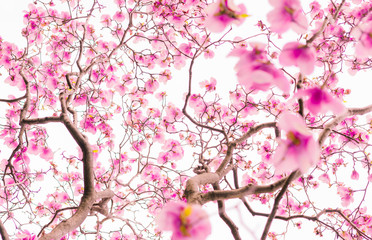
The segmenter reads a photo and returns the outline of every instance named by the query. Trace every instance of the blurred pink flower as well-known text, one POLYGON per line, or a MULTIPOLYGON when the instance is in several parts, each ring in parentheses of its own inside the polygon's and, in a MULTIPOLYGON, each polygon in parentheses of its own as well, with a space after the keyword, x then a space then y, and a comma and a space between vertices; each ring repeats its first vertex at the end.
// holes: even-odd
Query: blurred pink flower
POLYGON ((352 34, 359 40, 356 44, 355 47, 355 53, 357 57, 371 57, 372 55, 372 20, 369 21, 365 23, 361 24, 360 24, 358 29, 356 29, 356 33, 352 34))
POLYGON ((210 31, 215 32, 221 32, 229 25, 233 23, 240 25, 243 21, 245 17, 248 17, 244 3, 237 6, 233 4, 232 0, 220 0, 216 2, 209 5, 206 10, 207 16, 205 20, 205 25, 210 31))
POLYGON ((156 217, 156 221, 158 225, 160 230, 165 231, 173 231, 172 240, 202 240, 206 239, 211 232, 211 225, 207 213, 203 210, 201 206, 197 205, 190 205, 184 202, 170 202, 166 204, 156 217))
POLYGON ((287 171, 291 171, 299 169, 303 174, 311 167, 316 164, 319 158, 320 152, 319 147, 317 143, 312 136, 312 133, 308 129, 305 122, 299 115, 294 115, 293 113, 283 112, 279 118, 278 122, 278 126, 280 130, 284 130, 286 133, 286 139, 281 139, 277 148, 273 156, 273 164, 279 174, 287 171))
POLYGON ((315 52, 313 49, 301 44, 297 42, 290 42, 286 44, 285 44, 279 57, 279 63, 284 66, 294 66, 292 65, 299 67, 299 68, 302 73, 307 75, 312 73, 314 71, 315 61, 316 61, 315 52))
POLYGON ((303 98, 305 106, 312 114, 316 114, 320 113, 324 114, 328 112, 328 111, 332 111, 335 114, 339 114, 343 113, 346 109, 340 100, 332 96, 332 95, 325 91, 320 88, 314 87, 316 88, 312 88, 304 90, 300 90, 296 93, 294 97, 299 98, 303 98))
POLYGON ((265 91, 269 89, 274 86, 278 86, 283 92, 288 93, 290 88, 289 81, 285 77, 283 73, 278 69, 267 59, 265 51, 263 47, 256 43, 251 51, 242 48, 233 50, 229 55, 239 57, 239 60, 235 67, 239 83, 245 87, 249 91, 255 89, 265 91))
POLYGON ((36 240, 38 239, 36 235, 29 232, 29 231, 26 230, 22 232, 16 234, 17 240, 36 240))
POLYGON ((291 27, 295 32, 300 33, 304 33, 308 27, 308 23, 305 15, 304 14, 299 0, 269 0, 270 4, 275 8, 267 14, 267 18, 271 26, 271 30, 280 34, 285 32, 291 27))

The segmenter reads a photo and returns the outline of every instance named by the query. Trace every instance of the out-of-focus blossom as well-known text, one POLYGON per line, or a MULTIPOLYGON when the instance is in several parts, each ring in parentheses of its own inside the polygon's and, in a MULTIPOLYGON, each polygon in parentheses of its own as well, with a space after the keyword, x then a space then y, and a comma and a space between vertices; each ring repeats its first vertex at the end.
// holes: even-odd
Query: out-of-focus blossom
POLYGON ((314 70, 316 58, 315 56, 315 52, 313 49, 306 46, 297 42, 290 42, 286 44, 285 44, 279 57, 279 63, 284 66, 296 66, 300 68, 301 73, 306 74, 306 75, 311 74, 314 70))
POLYGON ((254 89, 259 90, 265 91, 269 89, 274 86, 279 87, 283 92, 288 93, 290 86, 289 81, 285 78, 284 74, 271 63, 267 58, 266 53, 263 46, 256 44, 251 51, 242 48, 233 50, 229 56, 234 56, 239 57, 239 60, 235 67, 239 83, 243 86, 249 91, 254 89))
POLYGON ((232 0, 220 0, 216 2, 209 5, 206 10, 207 16, 205 20, 205 25, 210 31, 215 32, 221 32, 229 25, 233 23, 239 25, 242 23, 245 18, 250 16, 246 14, 246 9, 243 3, 237 6, 233 4, 232 0))
POLYGON ((206 239, 211 232, 211 225, 207 213, 198 205, 190 205, 184 202, 171 202, 166 204, 156 217, 156 221, 158 225, 160 230, 165 231, 173 231, 172 240, 202 240, 206 239))
POLYGON ((320 152, 319 147, 317 143, 312 136, 304 121, 301 117, 288 112, 285 112, 279 117, 278 124, 279 129, 286 132, 286 139, 281 139, 277 148, 273 156, 273 163, 278 173, 282 173, 287 171, 291 171, 299 169, 304 174, 308 169, 316 164, 319 158, 320 152))
POLYGON ((291 27, 295 32, 300 33, 304 33, 308 27, 308 23, 305 15, 304 14, 299 0, 269 0, 270 4, 275 8, 267 14, 267 18, 271 26, 271 30, 280 34, 286 32, 291 27))
POLYGON ((340 100, 334 97, 329 93, 319 88, 315 87, 316 88, 312 88, 304 90, 299 90, 295 95, 296 98, 303 98, 305 106, 312 114, 317 114, 319 113, 324 114, 328 112, 328 111, 332 111, 335 114, 339 114, 343 113, 346 109, 345 107, 340 100))
POLYGON ((36 240, 38 239, 36 235, 29 232, 29 231, 26 230, 20 233, 16 234, 17 240, 36 240))
POLYGON ((369 21, 365 23, 361 24, 360 24, 353 34, 359 41, 356 43, 355 48, 355 53, 357 57, 371 57, 372 55, 372 20, 369 21))

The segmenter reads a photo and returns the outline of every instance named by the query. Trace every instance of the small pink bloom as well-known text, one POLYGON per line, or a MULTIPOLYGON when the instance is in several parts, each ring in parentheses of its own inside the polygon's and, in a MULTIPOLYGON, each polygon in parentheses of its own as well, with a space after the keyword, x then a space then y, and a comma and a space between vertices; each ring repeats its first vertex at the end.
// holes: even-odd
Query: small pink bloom
POLYGON ((141 140, 139 141, 134 141, 132 144, 132 146, 134 150, 139 152, 146 148, 147 146, 147 142, 146 144, 145 140, 141 140))
POLYGON ((314 71, 315 63, 316 59, 314 50, 313 49, 301 44, 297 42, 291 42, 286 44, 285 44, 281 53, 279 57, 279 63, 284 66, 297 66, 303 74, 307 75, 312 73, 314 71))
POLYGON ((359 173, 355 170, 353 170, 351 175, 351 179, 354 180, 358 180, 359 178, 359 173))
POLYGON ((275 8, 267 14, 267 18, 271 26, 271 30, 280 34, 286 32, 290 28, 291 28, 298 33, 304 33, 308 27, 308 23, 305 15, 304 14, 299 0, 269 0, 270 4, 275 8))
POLYGON ((330 179, 328 174, 326 173, 322 174, 320 177, 319 175, 319 180, 325 183, 329 184, 330 183, 330 179))
POLYGON ((206 80, 199 83, 200 87, 202 88, 206 88, 207 91, 212 91, 216 90, 216 79, 212 77, 211 76, 210 81, 206 80))
POLYGON ((111 16, 107 14, 103 14, 101 17, 101 22, 107 27, 109 27, 111 24, 111 16))
POLYGON ((312 89, 301 90, 296 93, 294 97, 299 98, 304 98, 304 103, 307 109, 313 114, 323 113, 324 114, 328 112, 328 111, 332 111, 335 114, 339 114, 343 113, 346 109, 340 100, 337 99, 327 92, 319 88, 310 88, 312 89))
POLYGON ((341 204, 343 207, 347 207, 348 206, 354 201, 353 196, 353 191, 349 188, 343 186, 339 186, 337 189, 337 191, 341 198, 341 204))
POLYGON ((54 155, 54 153, 49 149, 51 148, 46 147, 44 148, 43 148, 40 154, 40 157, 46 160, 52 160, 54 155))
POLYGON ((309 168, 313 166, 318 162, 320 153, 319 147, 317 143, 312 136, 311 132, 308 129, 305 122, 300 116, 287 112, 285 112, 279 117, 278 124, 279 129, 286 131, 286 139, 280 141, 279 145, 276 150, 273 156, 273 163, 278 173, 282 173, 288 171, 292 171, 298 169, 304 174, 309 168))
POLYGON ((369 182, 372 182, 372 174, 368 175, 368 178, 367 178, 369 182))
POLYGON ((221 32, 229 25, 233 23, 240 25, 243 21, 245 17, 248 17, 244 4, 241 4, 236 7, 232 2, 232 0, 220 0, 216 2, 209 5, 206 10, 207 16, 205 20, 205 25, 210 31, 215 32, 221 32))
POLYGON ((123 22, 125 20, 125 16, 123 12, 121 11, 117 11, 113 17, 114 20, 118 22, 123 22))
POLYGON ((172 240, 205 240, 211 232, 211 225, 207 213, 203 210, 201 206, 197 205, 190 205, 184 202, 171 202, 166 204, 156 217, 156 221, 158 225, 160 230, 165 231, 173 231, 172 240))

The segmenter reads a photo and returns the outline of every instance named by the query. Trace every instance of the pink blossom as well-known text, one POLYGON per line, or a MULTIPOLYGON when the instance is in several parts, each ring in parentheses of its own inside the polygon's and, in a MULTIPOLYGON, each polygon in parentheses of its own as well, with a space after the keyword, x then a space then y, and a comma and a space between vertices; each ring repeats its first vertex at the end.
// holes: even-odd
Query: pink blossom
POLYGON ((369 182, 372 182, 372 174, 368 175, 368 178, 367 178, 369 182))
POLYGON ((40 157, 46 160, 52 160, 54 155, 54 154, 51 150, 50 148, 46 147, 44 148, 42 148, 42 150, 40 154, 40 157))
POLYGON ((206 49, 204 52, 204 58, 209 59, 213 58, 214 56, 215 55, 213 51, 209 49, 206 49))
POLYGON ((132 146, 134 150, 139 152, 141 151, 147 147, 147 143, 143 140, 139 140, 141 141, 134 141, 132 144, 132 146))
POLYGON ((286 133, 286 139, 281 139, 277 148, 273 156, 273 163, 278 173, 282 173, 287 171, 291 171, 299 169, 304 174, 307 170, 318 162, 320 153, 319 147, 317 143, 312 136, 312 133, 308 129, 305 122, 299 115, 294 115, 293 113, 285 112, 279 117, 278 124, 279 130, 284 130, 286 133))
POLYGON ((351 179, 354 180, 358 180, 359 178, 359 173, 355 170, 353 170, 351 175, 351 179))
POLYGON ((307 75, 312 73, 314 70, 316 58, 315 56, 315 52, 313 49, 301 44, 297 42, 290 42, 286 44, 285 44, 279 57, 279 63, 284 66, 295 66, 299 67, 299 68, 302 73, 307 75))
POLYGON ((325 183, 329 184, 330 183, 330 179, 328 174, 326 173, 322 174, 320 177, 319 175, 319 180, 325 183))
POLYGON ((267 18, 271 26, 271 30, 280 34, 286 32, 290 28, 291 28, 298 33, 304 33, 308 27, 308 23, 305 15, 304 14, 299 0, 280 0, 282 1, 274 0, 269 0, 270 4, 275 8, 267 14, 267 18))
POLYGON ((355 53, 357 57, 371 57, 372 55, 372 20, 371 20, 367 22, 359 25, 359 29, 356 30, 356 33, 354 33, 355 37, 359 40, 355 46, 355 53))
POLYGON ((200 87, 205 88, 206 88, 207 91, 212 91, 216 90, 216 79, 212 77, 211 76, 210 81, 206 80, 199 83, 200 87))
POLYGON ((38 239, 36 235, 29 232, 30 231, 25 230, 25 231, 20 232, 22 233, 17 233, 16 236, 18 240, 36 240, 38 239))
POLYGON ((232 0, 220 0, 216 2, 209 5, 206 10, 207 16, 205 20, 205 25, 210 31, 215 32, 221 32, 229 25, 233 23, 239 25, 243 22, 244 18, 248 17, 244 3, 237 6, 233 4, 232 0))
POLYGON ((289 82, 280 70, 276 69, 274 65, 267 59, 266 54, 262 46, 258 45, 254 45, 251 51, 244 49, 236 49, 231 52, 229 56, 235 56, 239 57, 239 60, 235 67, 239 83, 246 88, 247 92, 248 91, 255 89, 264 91, 268 90, 272 87, 277 86, 285 93, 289 92, 290 86, 289 82))
POLYGON ((347 207, 348 206, 354 201, 353 196, 353 191, 349 188, 343 186, 339 186, 337 189, 337 193, 340 195, 341 199, 341 204, 343 207, 347 207))
POLYGON ((207 213, 203 210, 201 206, 197 205, 190 205, 184 202, 171 202, 166 204, 156 217, 156 221, 158 225, 160 230, 165 231, 173 231, 172 240, 202 240, 206 239, 211 232, 211 225, 207 213))
POLYGON ((101 22, 107 27, 111 25, 111 16, 107 14, 103 14, 101 17, 101 22))
POLYGON ((303 98, 305 106, 312 114, 316 114, 320 113, 324 114, 328 112, 328 111, 332 111, 335 114, 339 114, 343 113, 346 109, 340 100, 337 99, 327 92, 321 89, 316 87, 317 88, 312 88, 304 90, 301 90, 296 93, 294 97, 299 98, 303 98))
POLYGON ((125 16, 123 12, 121 11, 117 11, 113 17, 114 20, 118 22, 123 22, 125 20, 125 16))

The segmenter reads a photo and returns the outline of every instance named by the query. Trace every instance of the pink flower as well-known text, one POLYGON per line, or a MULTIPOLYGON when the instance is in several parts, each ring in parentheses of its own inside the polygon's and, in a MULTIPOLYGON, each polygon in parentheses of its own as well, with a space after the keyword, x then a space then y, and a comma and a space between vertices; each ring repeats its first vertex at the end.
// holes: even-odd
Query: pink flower
POLYGON ((275 9, 268 13, 267 18, 271 26, 271 30, 280 34, 286 31, 291 28, 298 33, 304 33, 308 27, 308 23, 306 17, 303 12, 301 6, 300 1, 296 0, 269 0, 270 3, 275 9))
POLYGON ((205 20, 205 25, 210 31, 215 32, 221 32, 229 25, 233 23, 240 25, 245 17, 248 17, 244 4, 239 4, 241 5, 235 6, 232 2, 232 0, 220 0, 216 2, 209 5, 206 10, 207 16, 205 20))
POLYGON ((372 20, 369 21, 360 25, 359 24, 359 28, 355 34, 357 39, 359 39, 359 40, 355 46, 355 53, 357 57, 371 57, 372 55, 372 20))
POLYGON ((319 175, 319 180, 325 183, 329 184, 330 183, 330 179, 328 174, 326 173, 322 174, 320 177, 319 175))
POLYGON ((114 20, 118 22, 123 22, 125 20, 125 16, 123 12, 121 11, 117 11, 113 17, 114 20))
POLYGON ((349 188, 343 186, 339 186, 337 189, 337 193, 340 195, 341 199, 341 204, 343 207, 347 207, 348 206, 354 201, 353 196, 353 191, 349 188))
POLYGON ((184 202, 171 202, 166 204, 156 217, 156 221, 158 225, 160 230, 165 231, 173 231, 172 240, 202 240, 206 239, 211 232, 211 225, 207 213, 203 210, 201 206, 197 205, 190 205, 184 202))
POLYGON ((16 234, 18 240, 36 240, 38 239, 36 235, 29 232, 30 231, 25 230, 25 231, 16 234))
POLYGON ((45 148, 42 148, 40 155, 40 157, 46 160, 52 160, 54 155, 54 154, 51 150, 51 149, 47 147, 43 147, 45 148))
POLYGON ((337 99, 327 92, 321 89, 316 87, 317 88, 313 88, 304 90, 300 90, 296 93, 294 97, 299 98, 304 98, 304 103, 307 109, 313 114, 323 113, 324 114, 328 112, 328 111, 332 111, 335 114, 339 114, 343 113, 346 109, 340 100, 337 99))
POLYGON ((279 57, 279 63, 284 66, 294 66, 292 65, 299 67, 299 68, 302 73, 307 75, 312 73, 314 71, 315 61, 316 61, 315 52, 313 49, 301 44, 297 42, 292 42, 285 44, 281 53, 279 57))
POLYGON ((360 179, 359 178, 359 173, 355 170, 353 170, 351 175, 351 179, 356 180, 360 179))
POLYGON ((319 158, 320 152, 319 147, 317 143, 312 136, 311 132, 308 129, 304 121, 300 116, 287 112, 285 112, 279 117, 278 124, 279 129, 286 131, 286 139, 282 139, 279 144, 273 156, 273 163, 278 173, 282 173, 287 171, 291 171, 299 169, 303 174, 312 166, 316 164, 319 158))
POLYGON ((254 89, 265 91, 269 89, 274 86, 278 86, 283 92, 288 93, 290 88, 289 81, 285 77, 281 71, 275 68, 273 64, 267 59, 263 46, 255 45, 251 51, 244 49, 236 49, 231 52, 229 56, 236 56, 240 58, 238 62, 235 67, 239 83, 246 88, 247 92, 254 89))
POLYGON ((205 88, 208 91, 212 91, 216 90, 216 79, 212 77, 211 76, 210 81, 206 80, 199 83, 199 84, 201 88, 205 88))

